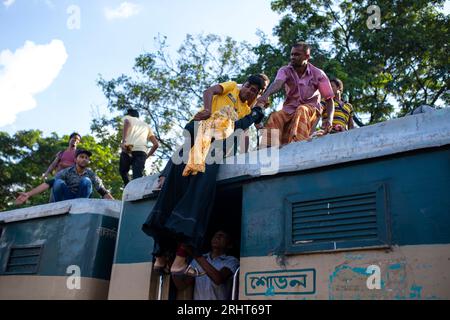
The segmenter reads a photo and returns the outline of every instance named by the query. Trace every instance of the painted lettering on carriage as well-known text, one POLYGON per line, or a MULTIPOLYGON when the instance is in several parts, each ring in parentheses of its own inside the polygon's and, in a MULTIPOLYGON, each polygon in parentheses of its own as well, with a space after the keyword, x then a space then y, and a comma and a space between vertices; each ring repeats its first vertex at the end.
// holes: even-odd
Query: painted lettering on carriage
POLYGON ((117 231, 115 228, 111 229, 103 227, 100 227, 96 229, 96 231, 99 236, 108 238, 112 239, 116 239, 117 235, 117 231))
POLYGON ((245 295, 250 296, 262 295, 264 296, 287 295, 306 295, 315 294, 316 288, 316 269, 302 269, 300 270, 277 270, 271 271, 249 272, 245 274, 245 295))

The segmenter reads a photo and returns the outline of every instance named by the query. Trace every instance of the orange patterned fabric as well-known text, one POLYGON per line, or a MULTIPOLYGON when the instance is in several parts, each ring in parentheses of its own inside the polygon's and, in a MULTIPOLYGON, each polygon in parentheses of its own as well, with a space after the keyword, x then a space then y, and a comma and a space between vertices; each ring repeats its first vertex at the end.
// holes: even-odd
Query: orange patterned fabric
POLYGON ((316 108, 310 105, 300 105, 292 115, 283 110, 278 111, 271 114, 265 127, 267 134, 263 134, 261 143, 262 147, 282 145, 297 141, 308 140, 318 121, 320 116, 320 111, 316 108), (271 129, 279 130, 278 141, 271 141, 277 138, 270 133, 271 129))
POLYGON ((214 112, 209 119, 200 121, 199 126, 195 140, 194 145, 190 150, 188 162, 183 171, 183 176, 195 175, 199 172, 205 172, 205 163, 210 147, 212 139, 221 140, 228 138, 234 131, 234 122, 238 119, 238 115, 232 106, 225 106, 218 111, 214 112))

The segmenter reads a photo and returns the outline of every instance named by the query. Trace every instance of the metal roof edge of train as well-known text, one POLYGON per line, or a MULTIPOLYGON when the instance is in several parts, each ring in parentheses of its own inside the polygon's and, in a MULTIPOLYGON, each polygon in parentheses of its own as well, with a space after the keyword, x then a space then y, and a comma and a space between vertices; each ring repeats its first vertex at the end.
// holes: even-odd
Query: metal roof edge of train
POLYGON ((121 207, 121 201, 115 200, 89 199, 83 199, 68 200, 54 203, 50 203, 36 206, 6 211, 0 213, 0 223, 8 223, 39 218, 66 214, 86 214, 90 213, 94 214, 98 214, 115 218, 119 218, 121 207))
MULTIPOLYGON (((220 167, 217 179, 218 181, 231 179, 239 177, 247 177, 251 178, 282 173, 299 171, 353 161, 374 158, 414 150, 441 146, 450 144, 450 107, 438 110, 394 119, 341 133, 329 135, 309 141, 303 141, 289 144, 279 149, 274 148, 264 149, 226 158, 225 163, 220 167)), ((124 190, 123 201, 134 201, 142 199, 152 194, 152 190, 159 175, 152 175, 131 181, 124 190)))

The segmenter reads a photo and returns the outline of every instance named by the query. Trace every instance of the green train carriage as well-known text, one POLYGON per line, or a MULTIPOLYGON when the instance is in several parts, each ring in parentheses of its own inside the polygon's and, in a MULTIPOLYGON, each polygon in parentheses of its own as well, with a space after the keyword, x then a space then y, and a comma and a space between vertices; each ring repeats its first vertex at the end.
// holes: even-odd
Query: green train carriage
POLYGON ((109 282, 117 234, 118 220, 121 208, 121 201, 87 199, 77 199, 14 210, 0 213, 0 299, 65 299, 72 300, 107 299, 109 287, 109 282))
MULTIPOLYGON (((450 299, 450 198, 450 110, 444 109, 433 112, 406 117, 305 142, 293 143, 280 149, 269 149, 229 158, 229 163, 221 166, 218 177, 218 190, 210 228, 210 236, 216 228, 225 226, 234 230, 237 246, 232 254, 240 259, 240 271, 235 276, 234 297, 241 300, 266 299, 450 299)), ((152 191, 156 176, 133 180, 125 189, 117 243, 109 291, 109 299, 192 299, 192 287, 178 293, 168 277, 162 278, 152 273, 152 240, 140 230, 156 199, 152 191)))

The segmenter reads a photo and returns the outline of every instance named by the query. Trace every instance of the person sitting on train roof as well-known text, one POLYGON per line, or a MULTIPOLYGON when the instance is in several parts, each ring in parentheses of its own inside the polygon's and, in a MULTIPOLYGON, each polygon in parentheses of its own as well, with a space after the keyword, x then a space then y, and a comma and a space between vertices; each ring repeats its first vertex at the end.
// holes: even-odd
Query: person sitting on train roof
POLYGON ((194 258, 189 267, 184 273, 172 274, 172 278, 178 290, 182 290, 188 286, 194 285, 193 300, 230 300, 232 287, 232 277, 239 266, 239 260, 232 256, 226 254, 232 247, 232 239, 230 233, 220 230, 215 233, 210 242, 211 250, 209 253, 194 258))
POLYGON ((92 153, 90 151, 82 149, 77 149, 75 160, 76 164, 59 172, 53 179, 49 179, 40 185, 28 192, 24 192, 20 193, 15 202, 18 205, 22 204, 27 201, 30 197, 41 193, 52 187, 53 195, 55 202, 78 198, 88 198, 91 196, 93 187, 94 186, 98 193, 103 196, 104 199, 114 199, 108 190, 106 190, 100 178, 91 170, 88 167, 92 153))
POLYGON ((334 94, 329 80, 324 71, 316 67, 309 62, 310 56, 310 46, 302 41, 292 46, 289 65, 284 66, 280 68, 274 81, 260 98, 257 99, 256 106, 263 106, 267 104, 269 96, 275 94, 285 87, 286 97, 282 110, 274 112, 270 115, 263 132, 261 144, 261 148, 267 147, 284 145, 293 142, 310 139, 309 138, 320 118, 322 108, 320 104, 321 99, 326 100, 326 108, 329 115, 328 119, 321 124, 326 135, 331 130, 334 112, 334 105, 333 100, 334 94))
MULTIPOLYGON (((54 160, 42 176, 43 181, 47 180, 49 175, 53 173, 54 170, 56 174, 62 170, 75 165, 75 157, 77 146, 81 141, 81 136, 78 132, 73 132, 69 137, 69 146, 64 150, 59 151, 56 155, 54 160)), ((49 202, 54 202, 53 193, 50 193, 49 202)))
MULTIPOLYGON (((339 79, 335 78, 330 81, 333 91, 335 95, 334 101, 335 111, 333 121, 332 133, 337 132, 346 131, 354 128, 353 117, 353 108, 350 103, 346 102, 342 99, 343 87, 343 82, 339 79)), ((323 111, 322 118, 322 122, 327 121, 328 117, 326 110, 323 111)), ((325 107, 324 100, 320 103, 325 107)))

